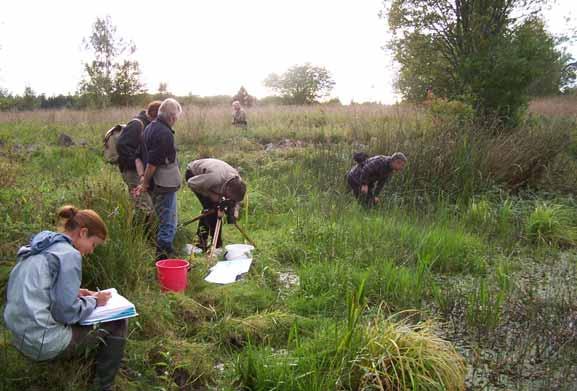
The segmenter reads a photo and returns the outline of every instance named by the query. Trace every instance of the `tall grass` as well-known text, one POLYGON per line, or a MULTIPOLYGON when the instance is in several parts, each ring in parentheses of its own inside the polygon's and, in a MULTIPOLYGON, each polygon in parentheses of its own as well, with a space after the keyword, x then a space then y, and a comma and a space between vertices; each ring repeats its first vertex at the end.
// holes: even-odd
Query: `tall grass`
POLYGON ((154 254, 148 241, 144 226, 139 219, 142 218, 137 213, 125 187, 112 179, 110 171, 102 171, 100 176, 95 176, 86 186, 80 197, 82 206, 96 210, 106 220, 109 233, 109 238, 105 244, 97 249, 93 255, 85 262, 86 271, 85 276, 86 283, 93 286, 97 284, 101 287, 123 287, 126 293, 140 286, 148 284, 154 277, 154 254))

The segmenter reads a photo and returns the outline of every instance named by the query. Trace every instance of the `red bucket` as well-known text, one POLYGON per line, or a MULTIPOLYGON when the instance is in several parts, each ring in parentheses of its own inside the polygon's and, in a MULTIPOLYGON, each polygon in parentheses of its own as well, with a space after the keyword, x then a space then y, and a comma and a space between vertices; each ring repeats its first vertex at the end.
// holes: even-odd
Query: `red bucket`
POLYGON ((189 262, 182 259, 164 259, 156 262, 157 273, 159 282, 161 286, 162 291, 169 291, 180 292, 185 290, 187 285, 189 262))

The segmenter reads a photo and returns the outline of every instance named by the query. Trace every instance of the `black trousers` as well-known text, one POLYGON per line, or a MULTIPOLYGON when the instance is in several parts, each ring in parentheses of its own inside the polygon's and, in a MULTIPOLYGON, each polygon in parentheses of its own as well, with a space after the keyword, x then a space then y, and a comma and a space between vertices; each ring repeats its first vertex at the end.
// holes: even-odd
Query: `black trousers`
POLYGON ((112 321, 99 324, 97 328, 90 326, 71 325, 72 338, 70 343, 67 348, 61 355, 65 358, 70 358, 83 352, 84 349, 92 349, 97 347, 100 349, 106 350, 105 338, 109 336, 126 338, 128 331, 128 319, 122 319, 120 320, 112 321))
MULTIPOLYGON (((213 238, 218 218, 216 212, 200 219, 197 231, 198 240, 199 240, 198 246, 204 250, 207 250, 209 245, 209 236, 213 238)), ((211 199, 201 194, 195 192, 195 194, 199 200, 203 208, 203 212, 211 209, 216 210, 217 202, 212 201, 211 199)), ((221 228, 217 240, 217 248, 222 248, 222 230, 221 228)))

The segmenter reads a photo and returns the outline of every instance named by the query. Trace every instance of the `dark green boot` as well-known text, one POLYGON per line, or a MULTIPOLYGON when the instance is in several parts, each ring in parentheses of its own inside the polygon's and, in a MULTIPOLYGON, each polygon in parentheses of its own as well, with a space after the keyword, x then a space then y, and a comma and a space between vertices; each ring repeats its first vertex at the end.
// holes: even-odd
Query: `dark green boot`
POLYGON ((105 343, 102 344, 99 348, 96 357, 95 370, 94 389, 101 391, 111 391, 114 383, 114 380, 122 361, 126 340, 124 337, 109 336, 104 338, 105 343))

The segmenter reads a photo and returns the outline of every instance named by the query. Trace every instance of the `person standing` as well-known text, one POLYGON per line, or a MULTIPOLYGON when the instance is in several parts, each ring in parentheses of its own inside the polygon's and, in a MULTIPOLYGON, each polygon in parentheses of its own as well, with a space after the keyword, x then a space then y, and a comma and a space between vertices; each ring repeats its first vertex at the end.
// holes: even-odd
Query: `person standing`
POLYGON ((124 353, 128 323, 126 319, 102 323, 95 329, 91 326, 81 326, 77 324, 89 316, 97 306, 105 306, 110 298, 110 292, 96 292, 81 288, 82 266, 82 257, 91 253, 107 239, 107 227, 98 214, 92 210, 80 210, 72 206, 63 206, 58 212, 60 232, 44 231, 35 235, 27 246, 21 247, 17 254, 17 262, 10 274, 6 292, 6 305, 4 311, 5 324, 12 334, 14 346, 27 357, 35 361, 44 361, 59 358, 70 359, 88 348, 96 347, 94 387, 99 390, 111 390, 124 353))
POLYGON ((218 238, 213 238, 218 218, 222 218, 226 209, 228 223, 234 223, 238 216, 239 204, 244 198, 246 191, 246 186, 237 170, 224 161, 211 158, 194 160, 188 164, 185 174, 185 179, 190 189, 195 193, 203 208, 204 213, 212 210, 216 212, 200 219, 197 232, 198 240, 198 247, 205 251, 207 250, 209 235, 216 241, 216 248, 222 248, 222 229, 219 233, 218 238))
POLYGON ((181 176, 177 159, 174 132, 173 128, 182 112, 180 104, 174 99, 168 98, 161 103, 158 112, 158 117, 145 128, 142 152, 145 168, 141 183, 135 190, 135 196, 139 196, 143 192, 150 192, 153 202, 155 211, 159 220, 159 225, 156 240, 157 260, 165 259, 174 254, 173 242, 176 233, 177 221, 177 195, 181 182, 181 176))
POLYGON ((246 112, 245 111, 241 106, 240 102, 235 100, 232 104, 233 111, 232 116, 232 125, 243 128, 246 128, 247 126, 246 112))
POLYGON ((384 186, 384 185, 393 173, 401 171, 404 167, 407 161, 406 156, 400 152, 396 152, 391 156, 377 155, 369 158, 366 153, 361 152, 354 154, 353 158, 357 164, 351 168, 347 174, 347 181, 349 188, 362 205, 366 207, 371 207, 380 201, 378 197, 384 186))
MULTIPOLYGON (((153 101, 148 106, 146 111, 142 111, 132 120, 126 124, 119 137, 116 146, 118 154, 118 165, 123 179, 128 188, 130 194, 133 194, 135 188, 139 185, 144 173, 144 164, 139 154, 139 150, 142 143, 144 130, 148 124, 156 118, 158 113, 158 109, 161 103, 160 101, 153 101)), ((148 226, 150 223, 150 218, 153 208, 153 203, 149 193, 143 192, 138 197, 134 197, 135 205, 137 209, 143 216, 144 221, 148 226)))

